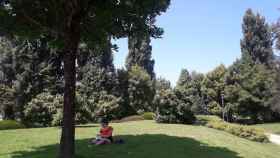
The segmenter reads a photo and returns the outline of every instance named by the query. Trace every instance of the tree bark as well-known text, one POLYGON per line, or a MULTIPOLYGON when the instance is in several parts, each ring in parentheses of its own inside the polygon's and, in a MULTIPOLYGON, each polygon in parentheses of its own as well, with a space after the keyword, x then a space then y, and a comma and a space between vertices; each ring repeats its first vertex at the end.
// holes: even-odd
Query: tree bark
POLYGON ((62 133, 60 143, 60 147, 59 158, 74 158, 75 152, 75 100, 76 78, 76 63, 77 49, 79 44, 80 38, 80 27, 79 25, 80 21, 76 19, 74 19, 69 27, 66 28, 63 56, 64 66, 64 78, 65 82, 64 91, 64 97, 63 114, 62 133))

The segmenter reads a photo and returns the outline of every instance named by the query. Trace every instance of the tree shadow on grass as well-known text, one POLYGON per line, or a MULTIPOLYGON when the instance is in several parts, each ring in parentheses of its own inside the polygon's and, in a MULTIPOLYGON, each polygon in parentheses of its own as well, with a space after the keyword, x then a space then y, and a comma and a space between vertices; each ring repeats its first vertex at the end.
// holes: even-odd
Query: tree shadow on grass
MULTIPOLYGON (((163 135, 155 134, 157 135, 129 135, 117 136, 125 140, 125 144, 116 144, 100 146, 88 145, 88 139, 76 140, 76 158, 106 158, 110 157, 119 158, 148 158, 152 157, 159 158, 220 158, 240 158, 237 153, 226 148, 210 146, 191 138, 178 137, 163 135)), ((23 151, 11 153, 13 158, 53 158, 57 157, 58 144, 53 145, 45 146, 32 149, 34 151, 23 151)))

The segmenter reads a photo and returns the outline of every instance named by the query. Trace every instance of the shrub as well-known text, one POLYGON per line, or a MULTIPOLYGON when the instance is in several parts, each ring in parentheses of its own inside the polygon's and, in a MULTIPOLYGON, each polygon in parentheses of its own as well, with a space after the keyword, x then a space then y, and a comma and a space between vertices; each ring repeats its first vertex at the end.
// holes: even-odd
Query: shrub
POLYGON ((175 123, 192 124, 195 120, 196 119, 194 115, 191 111, 189 106, 188 105, 181 102, 180 101, 177 97, 172 90, 162 90, 158 92, 157 93, 157 94, 154 102, 157 108, 156 112, 155 119, 158 123, 175 123))
MULTIPOLYGON (((27 105, 24 111, 25 116, 24 121, 24 122, 27 126, 34 127, 40 127, 57 126, 61 126, 62 124, 63 112, 63 97, 60 95, 52 95, 49 93, 41 93, 31 100, 27 105)), ((86 105, 87 103, 85 98, 80 95, 80 93, 76 93, 75 107, 76 109, 75 122, 76 124, 80 124, 87 123, 91 121, 91 112, 86 105)))
POLYGON ((178 105, 178 99, 172 90, 162 90, 158 92, 157 93, 155 97, 155 101, 154 101, 157 108, 156 112, 156 116, 155 118, 156 122, 161 123, 177 123, 175 114, 176 112, 176 108, 178 105))
MULTIPOLYGON (((83 124, 88 123, 92 121, 91 112, 87 105, 88 101, 87 102, 87 97, 78 92, 76 92, 75 107, 75 123, 78 124, 83 124)), ((62 122, 63 115, 61 109, 61 112, 55 116, 54 117, 54 121, 55 119, 57 123, 62 122), (62 120, 59 120, 60 119, 62 120)))
POLYGON ((233 124, 225 122, 223 120, 216 116, 197 116, 198 120, 198 122, 210 128, 212 128, 224 131, 230 133, 239 137, 247 139, 252 141, 261 142, 268 142, 268 139, 263 130, 246 126, 245 125, 233 124))
POLYGON ((220 105, 215 101, 213 101, 209 103, 208 108, 209 113, 211 114, 220 116, 222 113, 222 109, 220 105))
POLYGON ((26 128, 25 127, 25 126, 18 122, 13 120, 2 120, 4 121, 0 121, 0 130, 16 129, 26 128))
POLYGON ((100 93, 94 94, 84 101, 86 106, 84 106, 85 109, 83 110, 87 110, 90 118, 93 121, 97 121, 101 118, 105 118, 109 120, 111 120, 120 119, 123 114, 122 108, 122 107, 120 104, 122 100, 122 98, 120 97, 116 97, 115 95, 109 94, 105 91, 101 91, 100 93))
POLYGON ((105 118, 109 120, 113 120, 122 118, 122 116, 124 116, 125 111, 121 103, 123 103, 123 101, 122 97, 118 97, 105 91, 99 91, 98 93, 94 92, 90 94, 87 94, 79 90, 76 94, 76 115, 75 119, 76 123, 81 124, 91 122, 98 122, 100 118, 105 118))
POLYGON ((105 117, 110 120, 117 118, 121 117, 120 116, 119 111, 120 113, 120 102, 121 100, 115 96, 110 94, 105 94, 100 96, 98 102, 96 106, 96 114, 99 116, 105 117))
POLYGON ((209 122, 218 122, 223 120, 219 117, 212 115, 214 116, 208 115, 197 115, 196 118, 197 116, 197 121, 199 124, 203 124, 204 125, 209 122))
POLYGON ((57 111, 53 116, 52 123, 51 121, 51 126, 61 126, 62 124, 63 115, 63 111, 61 107, 60 109, 57 109, 57 111))
POLYGON ((146 112, 142 114, 142 117, 146 120, 153 120, 155 116, 156 115, 152 112, 146 112))
POLYGON ((152 102, 155 94, 154 83, 150 76, 149 75, 143 68, 136 65, 131 67, 131 68, 128 72, 128 85, 127 89, 128 95, 128 101, 130 106, 139 114, 144 111, 153 111, 156 109, 152 106, 152 102))
POLYGON ((36 127, 45 127, 50 126, 52 125, 53 117, 57 112, 58 108, 62 108, 62 104, 63 100, 62 96, 58 95, 52 95, 49 93, 45 93, 45 92, 38 95, 29 102, 25 108, 24 113, 24 122, 27 126, 36 127))
POLYGON ((177 116, 176 116, 179 121, 179 123, 188 124, 193 124, 195 122, 196 118, 194 114, 191 110, 191 107, 189 103, 179 102, 179 105, 177 107, 177 116))

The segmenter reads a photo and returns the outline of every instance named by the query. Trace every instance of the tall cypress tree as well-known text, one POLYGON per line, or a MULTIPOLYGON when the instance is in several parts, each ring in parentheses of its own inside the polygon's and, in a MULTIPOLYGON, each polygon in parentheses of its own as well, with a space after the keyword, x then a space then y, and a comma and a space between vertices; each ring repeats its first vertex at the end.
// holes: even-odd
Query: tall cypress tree
POLYGON ((137 65, 143 68, 151 77, 151 78, 155 78, 154 68, 154 64, 155 62, 152 58, 152 49, 150 36, 148 33, 142 32, 143 33, 138 33, 132 34, 128 36, 128 48, 129 52, 127 57, 126 60, 126 66, 127 70, 129 70, 133 67, 131 66, 137 65))
MULTIPOLYGON (((153 80, 155 79, 154 66, 155 61, 152 59, 152 55, 151 36, 156 38, 162 35, 164 33, 161 31, 159 31, 157 36, 155 36, 145 28, 141 28, 134 32, 131 32, 128 36, 128 47, 129 51, 128 55, 126 59, 126 68, 128 71, 128 86, 127 92, 128 96, 123 98, 129 98, 128 101, 129 105, 136 111, 152 111, 155 109, 151 105, 155 92, 153 80), (143 77, 137 78, 139 73, 145 74, 147 73, 151 81, 146 80, 147 78, 143 79, 143 77), (147 90, 147 94, 140 97, 136 97, 135 93, 139 92, 139 94, 147 90), (139 83, 143 85, 141 86, 134 83, 139 83), (148 103, 150 105, 144 105, 148 103), (147 88, 149 86, 153 87, 147 88)), ((151 27, 155 22, 154 18, 147 18, 148 23, 151 27)))

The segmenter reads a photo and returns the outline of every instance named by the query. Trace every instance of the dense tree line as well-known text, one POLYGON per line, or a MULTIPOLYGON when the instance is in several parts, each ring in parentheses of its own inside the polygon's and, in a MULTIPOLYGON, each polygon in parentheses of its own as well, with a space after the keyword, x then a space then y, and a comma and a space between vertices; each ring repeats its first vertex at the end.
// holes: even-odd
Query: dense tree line
POLYGON ((193 106, 192 110, 194 113, 218 115, 227 121, 233 121, 243 123, 260 123, 280 120, 279 105, 279 68, 277 59, 273 51, 273 35, 272 28, 265 22, 265 18, 258 14, 254 14, 252 10, 250 9, 245 12, 242 25, 243 33, 243 38, 241 41, 241 58, 236 61, 230 66, 227 68, 222 64, 204 76, 202 75, 200 80, 194 86, 192 77, 187 70, 182 70, 179 80, 176 87, 177 91, 179 90, 184 100, 193 106), (193 89, 198 88, 198 97, 194 97, 193 89), (195 103, 199 100, 198 104, 195 103))
POLYGON ((23 119, 23 115, 24 107, 30 100, 38 94, 48 90, 51 94, 62 93, 62 78, 61 61, 59 56, 56 50, 50 49, 47 45, 46 39, 40 39, 32 41, 26 40, 17 41, 13 40, 13 41, 3 38, 1 38, 2 47, 1 52, 1 64, 0 68, 1 76, 1 88, 2 95, 7 96, 7 99, 2 99, 6 104, 1 103, 3 111, 4 118, 8 119, 12 119, 19 118, 23 119))
MULTIPOLYGON (((45 107, 55 102, 64 103, 59 101, 63 93, 63 63, 61 57, 56 49, 52 49, 48 43, 43 43, 43 39, 32 41, 17 41, 17 43, 12 43, 12 41, 3 38, 1 43, 2 45, 0 73, 1 71, 1 114, 4 115, 4 119, 19 119, 31 126, 40 126, 61 125, 62 120, 62 105, 56 106, 52 106, 52 113, 45 107), (45 112, 45 116, 40 116, 39 112, 45 112), (46 102, 45 104, 38 103, 38 100, 46 102), (56 119, 59 124, 51 122, 56 119), (46 99, 48 98, 54 98, 55 101, 46 99), (25 111, 29 108, 29 112, 25 111)), ((78 51, 79 56, 76 63, 77 68, 76 111, 75 121, 78 123, 97 122, 100 117, 106 117, 109 119, 119 119, 126 116, 154 110, 152 103, 155 91, 154 88, 154 81, 144 68, 144 65, 140 66, 136 63, 132 68, 116 70, 113 64, 113 51, 114 47, 111 42, 109 37, 105 45, 97 45, 89 47, 87 44, 80 44, 78 51)), ((142 52, 143 57, 146 52, 142 52)))
MULTIPOLYGON (((249 9, 245 13, 242 26, 243 36, 241 40, 241 58, 236 60, 233 64, 228 67, 221 65, 204 75, 196 72, 189 73, 187 69, 182 70, 176 86, 173 89, 168 82, 161 78, 156 81, 156 94, 154 98, 154 105, 156 108, 156 119, 158 122, 179 123, 192 123, 195 119, 192 114, 203 114, 218 115, 226 121, 243 123, 248 124, 280 121, 279 104, 279 59, 273 50, 273 46, 274 40, 279 38, 279 25, 273 28, 265 22, 265 18, 249 9)), ((276 40, 276 46, 279 46, 279 40, 276 40)))
MULTIPOLYGON (((152 51, 149 38, 154 37, 146 32, 131 34, 128 39, 129 50, 125 69, 115 69, 113 62, 113 50, 117 48, 111 43, 111 37, 107 35, 102 44, 90 44, 83 43, 79 45, 76 65, 77 69, 76 110, 75 123, 84 123, 96 121, 101 117, 106 117, 110 119, 119 119, 126 116, 148 112, 155 112, 157 122, 182 123, 192 123, 195 119, 194 114, 206 114, 217 115, 228 121, 237 121, 247 123, 254 123, 267 122, 279 120, 279 68, 272 47, 275 34, 263 17, 248 10, 244 16, 242 25, 244 37, 241 41, 241 58, 228 67, 221 65, 205 75, 197 72, 190 72, 186 69, 182 70, 176 86, 172 88, 169 81, 162 78, 157 79, 153 70, 154 61, 151 57, 152 51)), ((1 64, 0 68, 1 80, 1 112, 5 119, 20 119, 31 125, 43 126, 62 125, 62 105, 53 106, 53 111, 49 112, 46 105, 50 105, 54 102, 62 104, 61 97, 63 93, 63 64, 59 49, 53 48, 46 38, 42 38, 34 40, 18 40, 1 37, 1 64), (40 111, 45 111, 47 116, 38 116, 40 111), (45 104, 39 104, 37 100, 44 100, 45 104), (49 104, 47 98, 52 98, 49 104), (29 112, 36 109, 38 112, 29 112)))

